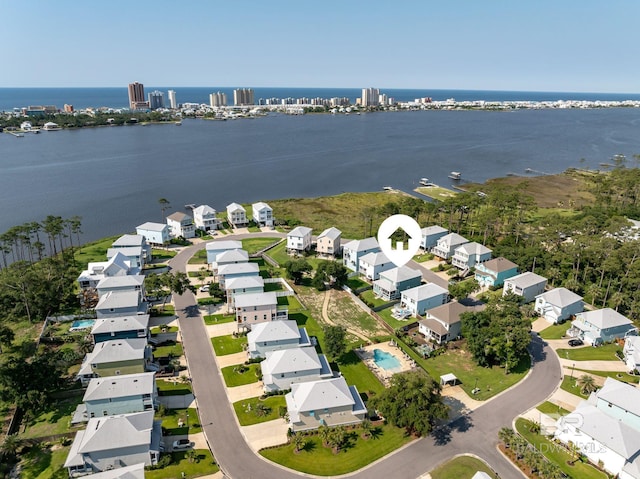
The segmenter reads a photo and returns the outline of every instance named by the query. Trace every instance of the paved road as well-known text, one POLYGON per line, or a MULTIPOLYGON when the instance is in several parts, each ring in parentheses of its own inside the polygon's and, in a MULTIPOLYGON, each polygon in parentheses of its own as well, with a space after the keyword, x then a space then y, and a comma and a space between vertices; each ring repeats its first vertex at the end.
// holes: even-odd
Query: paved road
MULTIPOLYGON (((553 392, 561 378, 561 369, 555 354, 535 335, 532 344, 533 367, 529 376, 516 387, 504 393, 468 415, 457 420, 434 436, 418 440, 369 467, 349 476, 356 478, 415 478, 432 469, 440 463, 459 453, 473 453, 487 461, 503 479, 522 478, 520 472, 496 450, 497 432, 502 426, 510 426, 513 418, 544 400, 553 392)), ((194 295, 188 292, 181 296, 173 296, 182 334, 184 350, 188 361, 195 395, 198 401, 201 423, 214 455, 226 476, 236 479, 261 479, 268 478, 291 479, 301 476, 297 473, 285 469, 264 460, 250 449, 243 437, 231 406, 226 397, 223 381, 216 364, 212 346, 197 308, 194 295)), ((196 250, 204 248, 204 242, 179 253, 170 263, 173 269, 184 270, 187 261, 196 250)), ((241 239, 250 235, 236 235, 233 239, 241 239)), ((275 232, 274 237, 283 236, 275 232)))

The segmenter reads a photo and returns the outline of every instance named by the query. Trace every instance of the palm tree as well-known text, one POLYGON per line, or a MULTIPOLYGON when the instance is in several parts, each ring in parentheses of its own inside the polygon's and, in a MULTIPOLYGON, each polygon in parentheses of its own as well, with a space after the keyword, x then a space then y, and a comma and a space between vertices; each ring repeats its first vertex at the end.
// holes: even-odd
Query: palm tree
POLYGON ((329 442, 330 434, 331 431, 329 427, 323 424, 318 429, 318 433, 320 440, 321 440, 324 447, 327 447, 329 442))
POLYGON ((536 434, 540 433, 541 429, 541 425, 539 422, 532 420, 528 420, 527 422, 527 426, 530 432, 536 434))
POLYGON ((366 418, 362 421, 361 425, 362 433, 362 437, 363 439, 367 439, 371 436, 371 432, 372 426, 371 421, 366 418))
POLYGON ((299 453, 302 448, 305 444, 305 442, 301 434, 297 432, 296 432, 291 436, 291 441, 294 446, 294 453, 299 453))
POLYGON ((509 448, 511 445, 513 441, 515 433, 514 433, 513 429, 512 429, 508 427, 504 427, 499 430, 498 435, 499 440, 503 442, 505 446, 505 447, 509 448))
POLYGON ((580 388, 581 393, 587 395, 595 391, 597 388, 593 377, 589 375, 585 374, 577 378, 577 383, 580 388))
POLYGON ((332 429, 330 435, 329 440, 329 444, 333 449, 334 454, 338 453, 345 440, 345 430, 343 426, 339 426, 332 429))
POLYGON ((2 445, 1 443, 0 449, 3 453, 8 455, 14 457, 19 449, 21 448, 22 444, 22 439, 19 438, 17 434, 7 435, 2 445))
POLYGON ((162 217, 163 222, 165 219, 165 212, 166 210, 171 208, 170 203, 170 201, 163 197, 158 200, 158 202, 160 205, 162 217))

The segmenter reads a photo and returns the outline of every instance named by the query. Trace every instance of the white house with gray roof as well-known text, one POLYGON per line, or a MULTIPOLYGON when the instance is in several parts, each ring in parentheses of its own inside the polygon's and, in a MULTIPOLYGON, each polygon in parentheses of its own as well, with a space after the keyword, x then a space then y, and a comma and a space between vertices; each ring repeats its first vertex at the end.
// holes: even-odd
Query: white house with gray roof
POLYGON ((147 466, 157 464, 160 454, 160 445, 162 436, 161 427, 161 421, 154 421, 154 411, 150 410, 145 412, 90 418, 86 429, 77 432, 64 465, 68 469, 70 477, 101 472, 142 463, 147 466))
POLYGON ((263 202, 252 203, 252 214, 254 222, 259 226, 266 227, 273 227, 274 223, 273 210, 267 203, 263 202))
POLYGON ((247 276, 243 277, 233 278, 225 281, 225 288, 227 296, 227 303, 229 307, 234 307, 235 303, 235 297, 238 295, 252 293, 260 293, 264 292, 264 279, 260 276, 247 276))
POLYGON ((448 290, 433 283, 428 283, 402 291, 400 304, 402 308, 409 309, 414 317, 417 315, 424 315, 427 310, 445 304, 449 301, 449 294, 448 290))
POLYGON ((427 227, 421 229, 421 247, 424 251, 428 252, 437 245, 437 241, 441 238, 449 233, 448 230, 438 225, 435 225, 427 227))
POLYGON ((474 308, 467 307, 455 301, 427 310, 423 319, 418 321, 418 330, 426 339, 431 340, 438 344, 443 344, 448 341, 456 339, 461 333, 461 324, 460 315, 465 312, 473 311, 474 308))
POLYGON ((117 291, 109 291, 100 297, 98 303, 95 308, 97 318, 120 316, 125 316, 139 314, 148 314, 148 307, 147 303, 143 301, 142 292, 134 290, 117 291))
POLYGON ((96 344, 91 352, 86 354, 77 376, 84 386, 93 378, 142 373, 154 369, 152 364, 153 356, 151 348, 147 343, 147 338, 137 338, 133 339, 124 339, 105 341, 96 344))
POLYGON ((248 221, 245 208, 241 205, 235 202, 230 204, 226 208, 227 214, 227 218, 229 225, 235 228, 241 227, 245 227, 248 225, 248 221))
POLYGON ((255 324, 247 335, 248 347, 248 354, 249 358, 265 358, 267 352, 285 349, 307 347, 312 345, 305 327, 298 327, 296 321, 292 320, 283 320, 255 324))
POLYGON ((264 391, 267 393, 291 388, 292 384, 309 381, 314 381, 331 378, 333 375, 328 361, 324 355, 318 355, 314 347, 305 347, 270 351, 266 353, 266 359, 260 363, 264 391))
POLYGON ((378 241, 374 236, 360 240, 353 240, 347 243, 343 247, 343 265, 354 272, 359 272, 359 264, 360 258, 369 253, 381 251, 378 241))
POLYGON ((112 258, 107 261, 101 262, 89 262, 86 270, 82 271, 77 280, 81 289, 85 290, 92 288, 96 288, 101 280, 108 277, 127 276, 131 268, 130 261, 122 254, 115 254, 112 258))
POLYGON ((453 257, 451 259, 452 265, 462 270, 468 269, 473 267, 480 263, 490 260, 492 256, 492 250, 481 244, 476 242, 471 242, 459 246, 455 249, 453 257))
POLYGON ((91 479, 145 479, 144 470, 145 464, 141 463, 132 466, 128 466, 97 473, 91 474, 91 479))
POLYGON ((226 289, 226 281, 227 281, 233 278, 259 276, 259 265, 255 262, 246 262, 242 263, 238 263, 226 264, 218 267, 216 275, 220 286, 222 289, 226 289))
POLYGON ((640 336, 626 336, 623 349, 624 361, 627 366, 629 372, 635 374, 640 372, 640 336))
POLYGON ((312 241, 312 229, 304 226, 298 226, 287 234, 287 251, 290 253, 302 253, 311 249, 312 241))
POLYGON ((343 376, 324 380, 298 383, 292 384, 292 390, 285 397, 289 419, 289 425, 294 432, 316 429, 323 425, 331 427, 336 426, 361 423, 368 412, 355 386, 348 386, 343 376))
POLYGON ((534 308, 539 315, 551 323, 560 323, 566 320, 584 310, 584 303, 582 297, 565 288, 561 287, 546 292, 536 296, 534 308))
POLYGON ((169 226, 164 223, 146 222, 136 227, 136 233, 144 237, 149 244, 159 246, 167 244, 170 241, 169 226))
POLYGON ((224 265, 231 264, 246 263, 249 261, 249 257, 248 252, 242 249, 235 249, 233 250, 229 250, 219 253, 216 257, 216 261, 212 263, 212 268, 214 272, 218 270, 219 267, 224 265))
POLYGON ((97 287, 98 296, 101 297, 111 291, 140 291, 144 295, 144 275, 136 274, 130 275, 109 277, 105 277, 98 282, 97 287))
POLYGON ((172 238, 177 238, 181 237, 186 239, 195 237, 195 227, 191 216, 183 212, 175 212, 165 218, 169 229, 169 233, 172 238))
POLYGON ((92 327, 91 334, 95 343, 117 339, 125 339, 144 338, 149 339, 149 314, 140 314, 142 315, 118 316, 100 318, 96 320, 92 327))
POLYGON ((456 233, 449 233, 437 239, 436 246, 431 249, 431 253, 437 256, 446 260, 450 258, 458 247, 469 242, 467 239, 456 233))
POLYGON ((115 254, 122 254, 128 259, 130 264, 130 268, 134 269, 135 268, 139 270, 143 267, 145 259, 144 260, 145 252, 141 246, 127 246, 129 247, 111 248, 108 249, 106 255, 108 259, 112 258, 115 254))
POLYGON ((408 289, 416 287, 420 285, 422 280, 422 275, 420 271, 412 269, 407 266, 396 267, 380 273, 379 279, 373 282, 373 291, 375 295, 386 301, 390 301, 400 298, 402 292, 408 289))
POLYGON ((340 256, 342 250, 341 245, 341 231, 334 227, 330 227, 321 232, 316 241, 316 251, 319 256, 324 257, 335 258, 340 256))
POLYGON ((132 374, 91 379, 84 394, 83 400, 86 410, 87 419, 95 417, 141 412, 155 409, 158 397, 154 371, 137 374, 132 374))
POLYGON ((207 263, 211 264, 215 263, 218 255, 226 251, 234 250, 238 249, 242 249, 242 242, 237 240, 219 240, 209 242, 205 245, 207 256, 207 263))
POLYGON ((216 230, 220 228, 220 220, 218 219, 216 210, 208 205, 200 205, 192 210, 195 228, 203 231, 216 230))
MULTIPOLYGON (((142 262, 143 264, 151 260, 152 256, 152 250, 144 235, 136 234, 135 235, 129 234, 125 234, 112 243, 111 249, 131 248, 133 247, 142 249, 142 262)), ((106 255, 109 259, 109 254, 106 255)))
POLYGON ((277 300, 276 292, 263 292, 261 293, 250 293, 239 295, 235 297, 236 318, 238 326, 251 329, 253 325, 264 322, 288 319, 288 310, 287 306, 279 306, 277 300))
POLYGON ((582 339, 585 343, 596 346, 632 335, 636 336, 638 331, 631 320, 618 312, 610 308, 605 308, 597 310, 580 312, 576 314, 576 318, 571 324, 571 328, 566 332, 570 336, 582 339))
POLYGON ((385 254, 381 252, 372 252, 360 257, 358 270, 360 275, 367 280, 372 281, 378 280, 381 272, 387 271, 395 267, 395 264, 389 260, 385 254))
POLYGON ((514 294, 523 298, 525 303, 529 303, 535 300, 538 295, 542 294, 545 290, 547 282, 547 279, 539 275, 532 272, 525 272, 504 280, 503 296, 510 294, 514 294))

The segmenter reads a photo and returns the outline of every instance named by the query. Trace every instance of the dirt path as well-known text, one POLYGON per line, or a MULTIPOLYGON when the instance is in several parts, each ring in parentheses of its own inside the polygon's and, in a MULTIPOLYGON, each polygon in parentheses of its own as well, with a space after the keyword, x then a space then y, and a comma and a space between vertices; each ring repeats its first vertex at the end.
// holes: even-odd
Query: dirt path
MULTIPOLYGON (((325 294, 322 309, 322 316, 325 322, 331 325, 336 325, 336 323, 331 320, 328 315, 328 311, 329 303, 331 298, 332 290, 328 288, 325 292, 325 294)), ((351 328, 346 328, 347 332, 363 340, 368 344, 370 340, 368 337, 355 330, 351 328)))

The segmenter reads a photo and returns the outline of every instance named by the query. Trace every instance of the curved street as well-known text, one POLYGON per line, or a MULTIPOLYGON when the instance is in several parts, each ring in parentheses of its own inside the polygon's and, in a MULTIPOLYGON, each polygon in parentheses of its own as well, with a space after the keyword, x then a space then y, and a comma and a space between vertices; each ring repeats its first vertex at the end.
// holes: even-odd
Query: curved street
MULTIPOLYGON (((470 413, 454 421, 431 436, 417 440, 359 471, 343 476, 358 478, 388 478, 411 479, 419 477, 455 455, 466 453, 475 454, 489 463, 502 479, 523 478, 522 474, 497 449, 497 433, 501 427, 511 426, 513 418, 543 401, 555 390, 561 379, 561 367, 556 355, 537 335, 533 335, 531 350, 533 360, 530 374, 521 382, 470 413)), ((253 452, 245 441, 231 405, 228 400, 212 346, 194 296, 190 291, 180 296, 174 295, 175 308, 182 336, 184 352, 188 362, 194 393, 197 399, 201 424, 212 451, 225 476, 236 479, 257 479, 270 478, 291 479, 305 475, 267 461, 253 452)), ((198 250, 205 248, 205 243, 200 243, 183 250, 169 262, 174 270, 185 271, 188 259, 198 250)), ((225 236, 224 239, 241 239, 257 236, 284 237, 282 233, 249 233, 225 236)))

